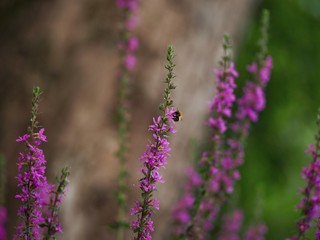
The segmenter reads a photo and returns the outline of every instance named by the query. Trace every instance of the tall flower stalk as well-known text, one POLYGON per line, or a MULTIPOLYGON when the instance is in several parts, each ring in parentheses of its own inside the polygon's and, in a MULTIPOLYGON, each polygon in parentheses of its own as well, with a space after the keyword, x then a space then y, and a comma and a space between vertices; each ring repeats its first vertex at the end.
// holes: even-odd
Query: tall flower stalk
POLYGON ((212 143, 212 149, 204 152, 196 169, 189 171, 189 186, 184 196, 177 206, 174 211, 174 218, 177 224, 176 233, 179 239, 202 239, 207 231, 211 228, 212 223, 216 216, 218 206, 216 202, 212 202, 212 198, 207 197, 212 194, 216 195, 217 199, 222 199, 220 185, 216 178, 216 175, 224 181, 223 188, 225 187, 227 192, 232 191, 229 187, 231 179, 222 172, 217 172, 221 159, 225 134, 228 128, 227 121, 231 116, 231 112, 232 106, 235 100, 234 90, 236 86, 234 80, 238 75, 231 60, 231 49, 228 35, 225 35, 223 44, 224 54, 220 63, 221 69, 213 70, 217 78, 216 85, 216 92, 215 96, 211 102, 209 107, 211 115, 208 121, 208 125, 212 131, 211 139, 212 143))
POLYGON ((44 134, 44 128, 41 128, 38 132, 39 125, 37 118, 39 106, 40 95, 43 93, 39 87, 34 87, 33 92, 32 107, 30 125, 28 129, 28 133, 18 138, 16 141, 25 145, 26 149, 24 152, 21 152, 18 160, 18 169, 19 173, 17 177, 18 181, 18 187, 20 187, 20 193, 16 195, 16 198, 20 200, 21 204, 18 211, 18 215, 20 218, 20 223, 16 231, 15 239, 35 240, 40 238, 40 226, 43 222, 42 211, 43 203, 41 197, 43 189, 47 189, 48 184, 45 174, 45 168, 46 160, 43 151, 40 146, 43 142, 47 142, 46 137, 44 134))
POLYGON ((120 35, 118 45, 119 55, 121 59, 118 76, 119 84, 118 117, 118 124, 119 146, 117 153, 120 167, 118 178, 118 189, 116 193, 117 201, 119 206, 118 211, 117 222, 115 226, 116 228, 116 240, 124 240, 124 228, 129 226, 127 218, 127 180, 128 172, 126 168, 128 146, 127 148, 128 136, 128 98, 128 87, 131 71, 135 68, 136 62, 136 58, 135 53, 139 44, 138 38, 132 34, 132 30, 136 27, 138 20, 137 14, 139 6, 139 0, 116 0, 116 6, 120 9, 121 17, 121 23, 120 35))
POLYGON ((61 225, 58 220, 58 210, 68 182, 67 179, 69 172, 68 168, 64 168, 57 185, 52 185, 48 184, 45 174, 46 166, 46 160, 43 151, 39 146, 48 140, 44 134, 45 129, 40 127, 37 118, 39 111, 39 103, 42 92, 40 87, 35 87, 33 91, 32 106, 30 124, 28 128, 28 133, 18 138, 16 141, 24 144, 26 148, 24 152, 20 152, 18 160, 18 186, 21 190, 16 196, 21 202, 18 212, 20 220, 14 239, 33 240, 37 240, 41 239, 45 240, 54 239, 57 232, 62 232, 61 225))
POLYGON ((50 185, 49 187, 50 189, 49 194, 50 198, 48 203, 46 204, 47 206, 47 211, 46 211, 43 224, 41 224, 41 227, 45 228, 45 232, 43 238, 43 240, 57 239, 55 237, 56 233, 61 233, 62 231, 61 223, 59 221, 58 217, 59 209, 66 191, 66 188, 69 182, 68 177, 70 174, 70 169, 67 167, 63 168, 62 168, 60 177, 56 179, 58 180, 56 185, 50 185))
POLYGON ((319 219, 320 215, 320 110, 319 110, 316 123, 318 130, 315 136, 315 144, 310 145, 307 150, 306 154, 311 156, 312 162, 306 167, 302 171, 302 175, 306 182, 306 187, 302 189, 301 193, 303 197, 301 201, 297 207, 301 210, 301 214, 300 218, 297 223, 297 233, 289 239, 293 240, 310 239, 307 237, 312 225, 317 227, 316 235, 314 239, 320 239, 320 223, 319 219))
POLYGON ((165 67, 168 71, 165 81, 166 85, 164 92, 164 101, 160 106, 161 115, 153 118, 153 124, 149 125, 149 129, 152 133, 153 141, 148 144, 146 149, 140 159, 143 163, 143 167, 140 169, 143 176, 139 181, 139 185, 141 192, 141 200, 136 202, 134 207, 131 210, 131 215, 136 215, 137 218, 131 223, 131 227, 134 233, 134 240, 145 240, 152 239, 151 233, 154 231, 152 216, 154 210, 159 210, 159 201, 153 195, 154 191, 156 191, 156 183, 164 183, 163 178, 159 172, 160 168, 164 168, 167 163, 167 159, 170 155, 169 140, 168 142, 169 133, 175 133, 174 126, 174 122, 178 120, 177 117, 178 112, 173 106, 173 101, 171 98, 171 91, 176 88, 172 81, 175 76, 174 71, 175 65, 173 61, 174 57, 174 51, 172 46, 169 46, 167 50, 167 64, 165 67))
POLYGON ((244 88, 242 95, 237 101, 233 93, 236 86, 233 79, 238 76, 230 59, 230 55, 226 54, 230 50, 228 38, 225 37, 223 46, 225 51, 221 66, 222 70, 214 70, 217 80, 217 91, 213 101, 210 102, 210 108, 211 116, 209 119, 208 124, 212 131, 211 139, 212 143, 212 148, 204 152, 196 168, 189 175, 187 191, 182 199, 174 210, 174 217, 176 224, 176 233, 178 239, 200 239, 205 238, 209 231, 213 228, 213 224, 219 213, 221 207, 233 191, 235 182, 240 179, 240 174, 237 168, 244 162, 244 141, 248 134, 251 123, 258 121, 258 115, 265 107, 265 88, 270 78, 270 73, 272 66, 272 58, 266 55, 267 34, 269 15, 267 11, 264 11, 262 19, 262 31, 261 38, 259 42, 260 50, 257 57, 257 61, 248 67, 249 72, 252 73, 253 80, 248 80, 244 88), (236 103, 236 107, 232 108, 233 103, 236 103))

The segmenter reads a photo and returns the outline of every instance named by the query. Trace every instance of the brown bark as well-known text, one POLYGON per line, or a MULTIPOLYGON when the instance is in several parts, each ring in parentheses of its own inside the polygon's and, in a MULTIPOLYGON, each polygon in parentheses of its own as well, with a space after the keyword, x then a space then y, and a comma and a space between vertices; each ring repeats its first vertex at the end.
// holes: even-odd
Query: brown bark
MULTIPOLYGON (((15 163, 21 146, 15 145, 15 138, 24 133, 28 122, 32 86, 40 85, 44 91, 40 120, 46 131, 49 141, 46 145, 45 150, 49 166, 48 170, 51 177, 64 165, 71 165, 71 181, 68 194, 63 208, 64 232, 62 239, 74 240, 97 239, 115 239, 105 226, 113 221, 116 214, 116 202, 113 194, 115 190, 118 165, 115 155, 118 143, 117 126, 114 118, 118 87, 116 75, 119 60, 115 46, 118 32, 119 13, 112 0, 26 1, 20 0, 1 4, 0 69, 1 88, 0 117, 0 152, 4 154, 7 160, 7 206, 10 212, 9 228, 12 235, 15 220, 17 201, 13 198, 17 190, 15 176, 17 172, 15 163)), ((131 116, 130 135, 130 186, 136 183, 140 176, 138 159, 146 146, 148 135, 147 128, 156 112, 162 97, 166 45, 173 44, 176 52, 176 89, 174 95, 175 104, 183 113, 183 121, 177 125, 178 131, 172 138, 172 156, 167 167, 163 172, 166 183, 158 187, 158 195, 161 201, 161 210, 156 215, 156 228, 155 239, 163 239, 169 228, 170 208, 177 198, 181 188, 185 168, 190 162, 192 154, 191 139, 201 141, 205 135, 204 123, 207 115, 207 102, 214 94, 214 79, 210 69, 217 66, 222 53, 221 44, 223 32, 229 32, 236 47, 255 0, 149 0, 142 1, 140 24, 136 32, 140 40, 140 48, 138 52, 138 64, 130 82, 130 111, 131 116)), ((138 197, 138 188, 131 187, 130 204, 138 197)))

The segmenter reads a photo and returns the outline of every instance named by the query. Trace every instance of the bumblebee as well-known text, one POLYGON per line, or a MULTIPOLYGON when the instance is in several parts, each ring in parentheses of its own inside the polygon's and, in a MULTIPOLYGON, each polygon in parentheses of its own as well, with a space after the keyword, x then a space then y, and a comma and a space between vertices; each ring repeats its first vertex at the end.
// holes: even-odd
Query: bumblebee
POLYGON ((178 110, 176 111, 172 114, 172 119, 176 122, 183 120, 182 119, 182 113, 178 110))

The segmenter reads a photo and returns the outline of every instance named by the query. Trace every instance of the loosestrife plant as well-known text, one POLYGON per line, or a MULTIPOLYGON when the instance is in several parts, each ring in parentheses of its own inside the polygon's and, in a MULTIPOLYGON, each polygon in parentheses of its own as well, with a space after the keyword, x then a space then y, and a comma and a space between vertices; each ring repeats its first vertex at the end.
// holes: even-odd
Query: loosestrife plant
POLYGON ((25 145, 26 147, 26 152, 21 152, 18 161, 18 169, 19 173, 17 177, 18 181, 18 185, 22 191, 15 196, 21 201, 21 205, 18 211, 18 215, 21 219, 20 223, 17 229, 16 235, 16 239, 40 239, 40 226, 44 221, 41 213, 43 205, 41 197, 43 190, 47 190, 47 180, 45 174, 45 168, 46 160, 43 151, 40 146, 43 142, 47 142, 46 136, 44 134, 44 128, 41 128, 38 132, 39 125, 37 118, 41 92, 40 88, 35 87, 33 91, 32 110, 31 124, 28 130, 28 133, 17 139, 16 141, 25 145))
POLYGON ((162 113, 160 116, 153 118, 153 124, 149 126, 149 129, 152 133, 153 141, 148 144, 146 149, 140 159, 143 163, 143 167, 140 169, 143 176, 139 181, 139 187, 141 191, 141 200, 136 202, 134 207, 131 210, 131 215, 136 215, 136 219, 131 223, 131 227, 135 235, 134 240, 145 240, 152 239, 151 234, 154 230, 152 216, 154 210, 159 210, 159 201, 152 195, 156 189, 156 183, 162 183, 164 182, 160 173, 159 172, 160 168, 164 168, 167 163, 167 159, 170 151, 168 138, 170 133, 175 133, 174 124, 177 119, 177 115, 181 114, 173 107, 173 102, 171 98, 171 91, 176 88, 172 81, 175 76, 174 71, 175 64, 173 63, 174 55, 173 47, 169 46, 167 50, 167 59, 168 63, 166 66, 168 73, 165 82, 167 86, 164 91, 164 101, 159 108, 162 113))
POLYGON ((174 218, 177 224, 176 233, 179 239, 200 239, 204 237, 206 231, 209 231, 212 227, 212 223, 216 216, 217 210, 217 203, 206 196, 213 194, 222 199, 223 196, 219 196, 222 192, 220 188, 226 188, 226 192, 232 192, 231 183, 234 180, 220 171, 216 166, 222 153, 223 141, 225 137, 224 135, 227 129, 227 121, 231 116, 231 111, 232 105, 235 101, 234 90, 236 86, 234 79, 238 76, 230 57, 230 48, 229 37, 225 34, 223 43, 224 55, 220 64, 222 69, 214 70, 217 80, 216 93, 214 99, 210 102, 209 107, 212 116, 208 119, 208 125, 212 130, 211 141, 212 139, 212 150, 204 152, 197 168, 189 171, 189 177, 185 194, 180 201, 174 211, 174 218), (223 185, 220 186, 220 180, 223 185))
POLYGON ((70 174, 70 169, 68 167, 62 168, 60 177, 56 179, 58 180, 56 185, 49 185, 49 194, 50 198, 48 203, 45 203, 45 204, 47 208, 45 213, 44 222, 41 226, 41 227, 46 228, 43 239, 46 240, 50 240, 57 233, 58 233, 62 232, 62 228, 61 224, 58 219, 59 208, 65 194, 66 188, 69 182, 68 177, 70 174))
POLYGON ((217 239, 220 240, 230 240, 228 239, 236 240, 240 240, 239 233, 239 232, 241 229, 243 219, 243 215, 242 210, 238 209, 237 209, 232 212, 225 215, 223 219, 221 231, 220 231, 217 239))
POLYGON ((259 42, 260 50, 256 61, 248 67, 248 71, 252 74, 253 80, 247 81, 242 95, 237 101, 233 92, 236 87, 234 80, 238 75, 228 53, 230 49, 229 40, 225 36, 223 46, 224 50, 224 54, 220 70, 213 70, 217 78, 217 91, 214 98, 210 103, 209 108, 211 115, 207 123, 212 130, 211 140, 212 142, 212 148, 204 152, 196 168, 189 170, 186 191, 184 195, 174 210, 174 218, 176 225, 176 235, 178 239, 200 239, 205 238, 212 229, 221 207, 233 191, 235 182, 240 179, 240 174, 237 168, 244 162, 244 141, 248 134, 249 129, 252 122, 257 122, 259 113, 265 108, 265 88, 270 78, 270 73, 272 66, 272 60, 270 56, 266 56, 267 32, 269 16, 265 10, 262 20, 262 34, 259 42), (231 108, 235 102, 237 106, 231 108))
POLYGON ((309 146, 305 153, 312 157, 312 162, 306 167, 302 171, 302 175, 306 182, 306 187, 302 189, 301 193, 303 197, 297 207, 301 210, 301 214, 300 218, 297 223, 297 232, 295 235, 287 239, 294 240, 309 239, 307 237, 312 227, 316 227, 316 234, 314 239, 319 240, 320 238, 320 187, 320 110, 319 110, 316 123, 318 130, 315 136, 315 143, 309 146))
POLYGON ((128 173, 126 169, 127 156, 128 126, 128 86, 131 71, 135 68, 136 62, 135 53, 139 45, 138 38, 133 35, 132 30, 137 26, 138 16, 139 0, 116 0, 116 4, 120 11, 122 24, 120 32, 120 38, 118 44, 118 49, 121 60, 119 68, 118 78, 119 82, 119 98, 118 109, 118 124, 119 146, 117 153, 117 156, 119 160, 120 168, 118 178, 118 189, 116 193, 117 201, 119 206, 118 211, 117 221, 114 227, 116 230, 116 240, 124 240, 124 227, 129 227, 129 224, 127 220, 127 194, 128 188, 127 179, 128 173))
POLYGON ((25 239, 29 240, 46 239, 55 239, 55 235, 57 232, 61 232, 61 226, 57 219, 57 214, 58 206, 64 193, 65 186, 67 182, 66 178, 69 174, 67 169, 63 177, 63 188, 60 187, 60 181, 56 191, 52 189, 56 186, 47 184, 47 179, 45 175, 46 165, 46 160, 43 151, 40 147, 42 143, 47 142, 47 138, 44 134, 45 128, 40 128, 37 118, 39 111, 39 102, 42 92, 39 87, 34 87, 33 92, 32 107, 30 125, 28 129, 28 133, 18 138, 16 141, 24 144, 26 148, 24 152, 20 152, 18 162, 18 169, 19 173, 17 177, 18 181, 18 186, 21 190, 16 196, 21 202, 18 212, 18 216, 21 218, 15 235, 15 239, 25 239), (40 228, 47 228, 46 232, 40 228), (48 212, 43 212, 46 208, 48 212), (47 199, 50 199, 48 204, 47 199))

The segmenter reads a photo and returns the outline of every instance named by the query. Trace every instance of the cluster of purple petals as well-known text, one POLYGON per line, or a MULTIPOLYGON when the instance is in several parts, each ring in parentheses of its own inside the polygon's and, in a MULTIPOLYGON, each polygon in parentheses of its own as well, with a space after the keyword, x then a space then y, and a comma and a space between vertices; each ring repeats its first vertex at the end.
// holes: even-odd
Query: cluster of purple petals
MULTIPOLYGON (((208 191, 214 193, 218 193, 222 191, 229 193, 233 192, 233 182, 240 178, 239 171, 228 173, 238 164, 238 160, 234 158, 231 150, 219 150, 223 143, 223 133, 228 129, 227 120, 231 117, 232 113, 231 110, 232 106, 236 100, 234 93, 234 89, 236 88, 235 79, 239 75, 234 68, 234 64, 232 62, 229 68, 224 71, 220 70, 213 70, 217 78, 217 91, 215 96, 210 105, 210 110, 213 116, 218 116, 216 117, 210 117, 209 122, 209 126, 213 128, 212 140, 215 147, 216 147, 213 153, 210 154, 213 156, 213 162, 210 168, 210 179, 207 188, 208 191), (212 124, 214 122, 217 124, 212 124)), ((233 144, 229 145, 233 147, 233 144)))
POLYGON ((27 146, 27 151, 20 153, 18 160, 18 170, 19 172, 17 177, 18 181, 18 186, 22 191, 14 197, 22 201, 18 211, 18 215, 22 220, 18 226, 15 238, 18 239, 40 239, 40 229, 39 224, 43 223, 42 211, 43 203, 42 197, 43 193, 43 189, 47 189, 47 181, 45 176, 46 162, 43 151, 39 147, 42 142, 47 142, 43 127, 38 133, 34 133, 32 137, 28 134, 18 138, 16 141, 24 144, 27 146))
POLYGON ((253 225, 249 227, 245 233, 244 240, 265 240, 265 235, 268 229, 267 228, 264 224, 260 224, 256 225, 253 225))
POLYGON ((137 219, 131 223, 131 227, 134 232, 138 232, 137 240, 145 240, 152 239, 151 234, 154 231, 153 222, 151 218, 154 209, 159 210, 159 200, 155 199, 152 194, 156 189, 156 182, 164 183, 163 178, 159 172, 160 168, 164 168, 167 163, 167 159, 170 155, 170 151, 169 142, 166 137, 168 133, 175 133, 173 115, 176 110, 173 108, 166 108, 166 121, 160 116, 156 118, 153 118, 153 124, 149 126, 149 131, 152 131, 153 141, 148 144, 147 148, 140 159, 144 163, 141 171, 144 177, 139 180, 139 187, 142 193, 143 198, 141 202, 136 202, 134 207, 130 209, 132 215, 136 215, 137 219))
MULTIPOLYGON (((243 163, 244 155, 243 138, 247 136, 250 125, 250 123, 258 121, 258 115, 265 107, 265 88, 270 79, 272 64, 272 57, 266 57, 264 65, 259 67, 255 62, 247 68, 249 72, 253 74, 255 80, 247 82, 243 90, 243 95, 237 102, 237 111, 235 114, 235 120, 230 126, 227 124, 228 118, 232 117, 232 113, 231 108, 236 100, 234 93, 236 86, 234 79, 239 76, 234 68, 234 64, 230 64, 230 68, 226 70, 213 70, 217 78, 217 91, 215 97, 209 104, 209 108, 212 113, 207 123, 213 130, 212 138, 213 144, 216 148, 213 152, 205 152, 199 164, 211 161, 210 174, 210 179, 205 185, 206 191, 217 197, 211 200, 207 199, 203 202, 211 203, 211 207, 203 208, 201 205, 199 211, 197 218, 204 216, 208 217, 203 226, 210 227, 226 194, 232 194, 235 182, 240 179, 240 174, 237 168, 243 163), (223 134, 229 129, 234 132, 234 137, 227 139, 223 139, 223 134), (209 155, 211 160, 207 160, 209 155)), ((187 175, 189 179, 187 183, 192 187, 186 188, 185 194, 173 211, 173 217, 176 223, 176 234, 182 233, 186 225, 186 222, 189 222, 191 217, 189 213, 192 206, 190 199, 194 199, 194 190, 204 183, 198 181, 199 185, 193 183, 192 179, 199 177, 198 173, 194 170, 191 175, 187 175), (189 199, 189 201, 184 200, 189 199)))
POLYGON ((2 207, 0 207, 0 240, 5 240, 7 239, 5 226, 7 219, 7 212, 6 208, 2 207))
POLYGON ((49 230, 50 235, 54 235, 57 233, 62 233, 62 226, 58 219, 58 210, 57 212, 58 207, 62 202, 63 198, 63 194, 58 194, 56 191, 56 185, 54 184, 47 184, 47 186, 42 189, 42 206, 45 206, 44 211, 44 220, 43 225, 50 229, 49 230))
MULTIPOLYGON (((203 183, 202 177, 199 174, 194 168, 190 167, 186 170, 187 180, 185 183, 184 188, 184 194, 177 204, 173 210, 173 218, 176 224, 175 229, 175 234, 178 235, 183 233, 185 229, 185 228, 191 220, 190 209, 192 209, 194 202, 195 198, 194 193, 194 189, 196 189, 200 187, 203 183)), ((205 157, 207 156, 202 156, 205 157)))
MULTIPOLYGON (((116 0, 116 4, 118 8, 126 12, 126 14, 124 26, 126 32, 131 32, 137 26, 139 21, 138 14, 139 4, 139 0, 116 0)), ((135 52, 137 49, 139 45, 139 41, 137 37, 133 36, 129 36, 128 38, 124 39, 123 39, 119 42, 118 46, 124 53, 123 63, 125 68, 129 71, 132 71, 135 67, 136 63, 136 59, 135 52)))
POLYGON ((240 240, 239 232, 241 228, 243 219, 243 214, 241 210, 237 209, 231 213, 225 215, 223 221, 222 229, 219 234, 218 239, 219 240, 240 240))
MULTIPOLYGON (((265 60, 265 65, 258 69, 258 64, 254 63, 247 67, 247 70, 251 73, 256 77, 256 81, 248 81, 245 86, 243 91, 243 95, 238 101, 238 111, 236 114, 237 119, 242 122, 246 120, 250 122, 258 122, 258 115, 265 107, 266 100, 265 99, 264 89, 269 81, 272 67, 272 59, 269 55, 265 60)), ((248 126, 234 124, 234 131, 243 131, 248 132, 248 126)))
POLYGON ((227 70, 220 70, 214 69, 213 71, 217 78, 216 85, 217 90, 214 99, 209 103, 209 107, 210 111, 214 113, 216 116, 209 118, 209 125, 217 130, 222 134, 226 129, 226 125, 224 117, 225 118, 231 117, 231 109, 232 105, 236 99, 234 92, 235 87, 236 89, 235 78, 239 76, 234 68, 234 64, 232 62, 227 70))
MULTIPOLYGON (((210 169, 210 177, 209 184, 204 182, 196 169, 188 170, 187 177, 187 181, 184 195, 173 210, 173 219, 175 220, 176 226, 175 233, 178 235, 184 232, 186 224, 191 221, 190 209, 192 209, 194 200, 194 191, 201 186, 205 186, 209 192, 217 193, 223 188, 229 192, 233 192, 233 181, 239 178, 239 173, 237 172, 227 175, 225 171, 217 167, 222 152, 219 151, 217 147, 215 152, 204 152, 200 161, 199 160, 200 165, 206 164, 210 155, 213 159, 213 163, 210 169)), ((213 132, 212 136, 213 146, 221 146, 222 142, 222 137, 224 133, 228 128, 227 119, 231 117, 231 108, 236 99, 234 92, 235 87, 236 89, 235 78, 239 76, 232 62, 229 68, 222 70, 218 70, 216 69, 213 71, 217 78, 216 85, 217 90, 213 100, 209 102, 209 109, 212 114, 208 121, 208 125, 212 128, 213 132)), ((208 231, 211 229, 213 221, 216 218, 219 207, 213 199, 202 199, 197 216, 197 225, 200 225, 208 231)), ((221 160, 221 163, 228 169, 232 168, 235 162, 230 156, 225 155, 221 160)))
MULTIPOLYGON (((302 175, 306 182, 307 182, 307 186, 302 190, 303 200, 296 206, 302 211, 302 215, 297 224, 298 234, 289 239, 295 240, 293 239, 298 239, 298 236, 303 236, 306 232, 312 225, 312 222, 315 221, 315 222, 319 221, 320 211, 320 160, 317 153, 314 145, 310 145, 307 150, 306 154, 310 155, 313 159, 312 163, 311 163, 306 167, 302 170, 302 175)), ((320 234, 317 231, 317 236, 320 234)))

